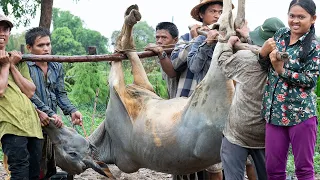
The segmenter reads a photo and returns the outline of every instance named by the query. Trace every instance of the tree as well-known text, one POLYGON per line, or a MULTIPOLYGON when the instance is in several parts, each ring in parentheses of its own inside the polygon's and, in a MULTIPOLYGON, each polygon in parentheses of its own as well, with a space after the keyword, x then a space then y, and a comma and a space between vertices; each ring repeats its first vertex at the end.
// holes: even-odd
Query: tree
POLYGON ((69 30, 71 30, 72 34, 75 35, 77 30, 80 28, 81 30, 83 27, 83 23, 79 16, 75 16, 68 11, 61 11, 61 10, 57 8, 53 8, 53 29, 55 29, 63 27, 68 27, 69 30))
POLYGON ((72 91, 70 92, 70 96, 73 101, 77 104, 92 104, 93 101, 96 93, 96 89, 99 88, 100 90, 99 99, 99 103, 101 104, 105 104, 109 93, 109 89, 106 83, 106 74, 104 66, 100 63, 93 62, 91 62, 86 63, 76 63, 72 69, 68 72, 68 75, 73 74, 74 84, 72 87, 72 91))
POLYGON ((88 29, 82 28, 78 28, 75 34, 75 39, 82 44, 83 47, 86 48, 90 46, 96 46, 97 52, 97 54, 105 54, 109 53, 107 49, 108 45, 108 38, 102 36, 100 32, 88 29))
MULTIPOLYGON (((20 50, 22 43, 24 46, 25 42, 25 32, 24 32, 20 34, 14 34, 10 35, 9 41, 6 47, 6 50, 9 51, 16 50, 20 50)), ((25 48, 24 50, 26 50, 25 48)))
POLYGON ((48 29, 50 29, 52 17, 53 0, 41 0, 41 14, 40 18, 39 27, 44 27, 48 29))
POLYGON ((13 15, 17 20, 13 22, 19 26, 20 24, 24 24, 22 25, 26 26, 30 24, 30 19, 35 17, 37 9, 38 9, 41 3, 41 0, 26 1, 24 0, 1 0, 0 2, 0 6, 5 15, 13 15), (13 8, 8 8, 11 6, 13 8))
MULTIPOLYGON (((48 29, 50 29, 52 18, 52 16, 53 0, 22 0, 1 0, 0 2, 0 6, 2 9, 5 15, 12 15, 18 20, 14 23, 18 26, 22 24, 26 26, 30 24, 30 19, 35 17, 37 11, 40 5, 41 9, 41 14, 39 24, 39 26, 44 27, 48 29), (9 8, 10 5, 13 8, 9 8), (13 9, 10 12, 9 9, 13 9)), ((73 0, 77 2, 79 0, 73 0)))
POLYGON ((75 55, 84 55, 87 53, 86 52, 81 43, 75 40, 73 35, 68 27, 63 27, 61 28, 55 29, 52 33, 51 37, 52 43, 53 54, 60 55, 70 55, 68 56, 75 55))
MULTIPOLYGON (((154 44, 155 40, 155 29, 152 27, 148 25, 146 21, 141 21, 143 22, 139 22, 135 25, 133 30, 134 42, 136 46, 137 51, 143 51, 147 44, 148 44, 153 42, 154 44)), ((120 32, 119 30, 116 30, 115 32, 114 30, 111 37, 112 45, 116 45, 113 43, 115 43, 120 32)))
POLYGON ((108 38, 105 37, 99 32, 85 28, 83 28, 83 21, 77 16, 75 16, 68 11, 60 11, 59 9, 55 8, 53 10, 53 25, 54 29, 65 27, 67 27, 71 32, 75 40, 80 43, 84 49, 87 49, 89 45, 90 46, 96 46, 97 50, 99 54, 104 54, 109 53, 108 50, 108 38))

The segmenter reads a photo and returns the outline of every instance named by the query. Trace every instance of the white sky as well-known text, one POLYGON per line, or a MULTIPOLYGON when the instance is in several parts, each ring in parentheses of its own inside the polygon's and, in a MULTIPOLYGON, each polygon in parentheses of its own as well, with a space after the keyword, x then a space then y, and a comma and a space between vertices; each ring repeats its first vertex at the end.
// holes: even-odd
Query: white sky
MULTIPOLYGON (((113 1, 103 0, 80 0, 76 2, 73 0, 54 0, 54 7, 59 8, 65 11, 70 11, 73 15, 78 16, 83 20, 86 28, 98 31, 109 39, 113 31, 121 29, 123 22, 123 15, 125 10, 129 5, 136 4, 138 5, 142 16, 142 21, 145 21, 154 28, 161 21, 173 21, 177 25, 181 35, 188 32, 188 26, 199 22, 197 22, 191 18, 190 12, 193 7, 199 3, 199 0, 192 0, 188 1, 184 0, 163 0, 159 1, 151 0, 117 0, 113 1)), ((271 17, 277 17, 283 21, 287 27, 287 12, 289 4, 292 0, 246 0, 246 17, 249 27, 252 31, 256 27, 262 24, 265 19, 271 17)), ((318 18, 316 21, 316 34, 320 36, 320 0, 314 0, 317 6, 317 14, 318 18)), ((31 25, 28 27, 21 27, 18 29, 13 29, 12 33, 19 32, 37 26, 39 22, 39 14, 35 19, 31 21, 31 25)), ((232 0, 234 5, 237 7, 237 0, 232 0)))

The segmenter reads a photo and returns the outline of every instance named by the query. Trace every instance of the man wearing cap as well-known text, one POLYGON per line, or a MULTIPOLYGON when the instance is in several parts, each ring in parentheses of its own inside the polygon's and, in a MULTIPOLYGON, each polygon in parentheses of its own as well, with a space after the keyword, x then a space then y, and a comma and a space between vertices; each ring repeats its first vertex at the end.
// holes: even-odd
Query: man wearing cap
POLYGON ((4 15, 0 15, 0 95, 0 135, 3 153, 8 157, 9 170, 11 171, 11 180, 34 179, 39 179, 41 151, 41 144, 43 137, 39 118, 34 106, 33 105, 30 100, 34 93, 36 88, 31 79, 27 64, 24 62, 20 62, 21 58, 21 53, 15 51, 6 53, 5 48, 8 42, 11 30, 13 26, 12 22, 4 15))
MULTIPOLYGON (((259 63, 259 56, 248 50, 241 50, 233 54, 233 45, 239 42, 239 38, 235 36, 231 36, 228 43, 223 43, 221 49, 219 49, 221 54, 219 58, 218 63, 222 70, 228 78, 233 79, 236 83, 235 94, 231 105, 227 122, 223 132, 224 136, 221 147, 221 158, 224 170, 225 180, 244 180, 245 161, 250 154, 255 164, 257 175, 259 180, 267 179, 267 176, 265 166, 265 122, 261 116, 261 112, 262 98, 267 78, 267 72, 263 70, 259 63)), ((263 47, 264 42, 273 37, 274 33, 280 28, 284 27, 284 24, 277 18, 270 18, 264 21, 263 25, 258 27, 253 31, 249 33, 250 38, 253 44, 262 47, 260 53, 264 55, 270 53, 272 49, 267 46, 263 47)))

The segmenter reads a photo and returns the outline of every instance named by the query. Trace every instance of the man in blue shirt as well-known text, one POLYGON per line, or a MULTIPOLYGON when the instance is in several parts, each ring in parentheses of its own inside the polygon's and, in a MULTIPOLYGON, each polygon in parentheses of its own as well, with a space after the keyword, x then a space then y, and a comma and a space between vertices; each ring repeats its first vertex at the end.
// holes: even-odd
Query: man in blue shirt
MULTIPOLYGON (((48 125, 49 121, 49 117, 54 118, 55 125, 58 127, 62 127, 62 119, 57 113, 57 107, 58 105, 65 115, 71 115, 71 117, 73 124, 82 125, 82 115, 74 106, 67 97, 67 93, 64 87, 64 75, 62 63, 52 62, 27 62, 32 80, 36 86, 36 93, 31 97, 31 101, 35 104, 42 126, 48 125)), ((31 54, 40 55, 51 55, 51 39, 49 30, 41 27, 36 27, 27 31, 25 36, 27 48, 31 54)), ((41 163, 42 170, 41 172, 42 178, 48 178, 56 173, 52 144, 44 133, 45 137, 45 141, 43 147, 43 155, 41 163)))

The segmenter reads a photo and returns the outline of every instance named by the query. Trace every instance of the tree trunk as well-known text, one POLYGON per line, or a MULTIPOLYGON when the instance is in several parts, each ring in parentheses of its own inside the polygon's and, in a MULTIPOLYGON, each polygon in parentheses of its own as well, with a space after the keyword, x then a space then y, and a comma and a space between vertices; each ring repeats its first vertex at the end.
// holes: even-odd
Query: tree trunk
POLYGON ((53 1, 54 0, 41 0, 41 13, 39 26, 42 27, 49 29, 50 29, 52 17, 53 1))

